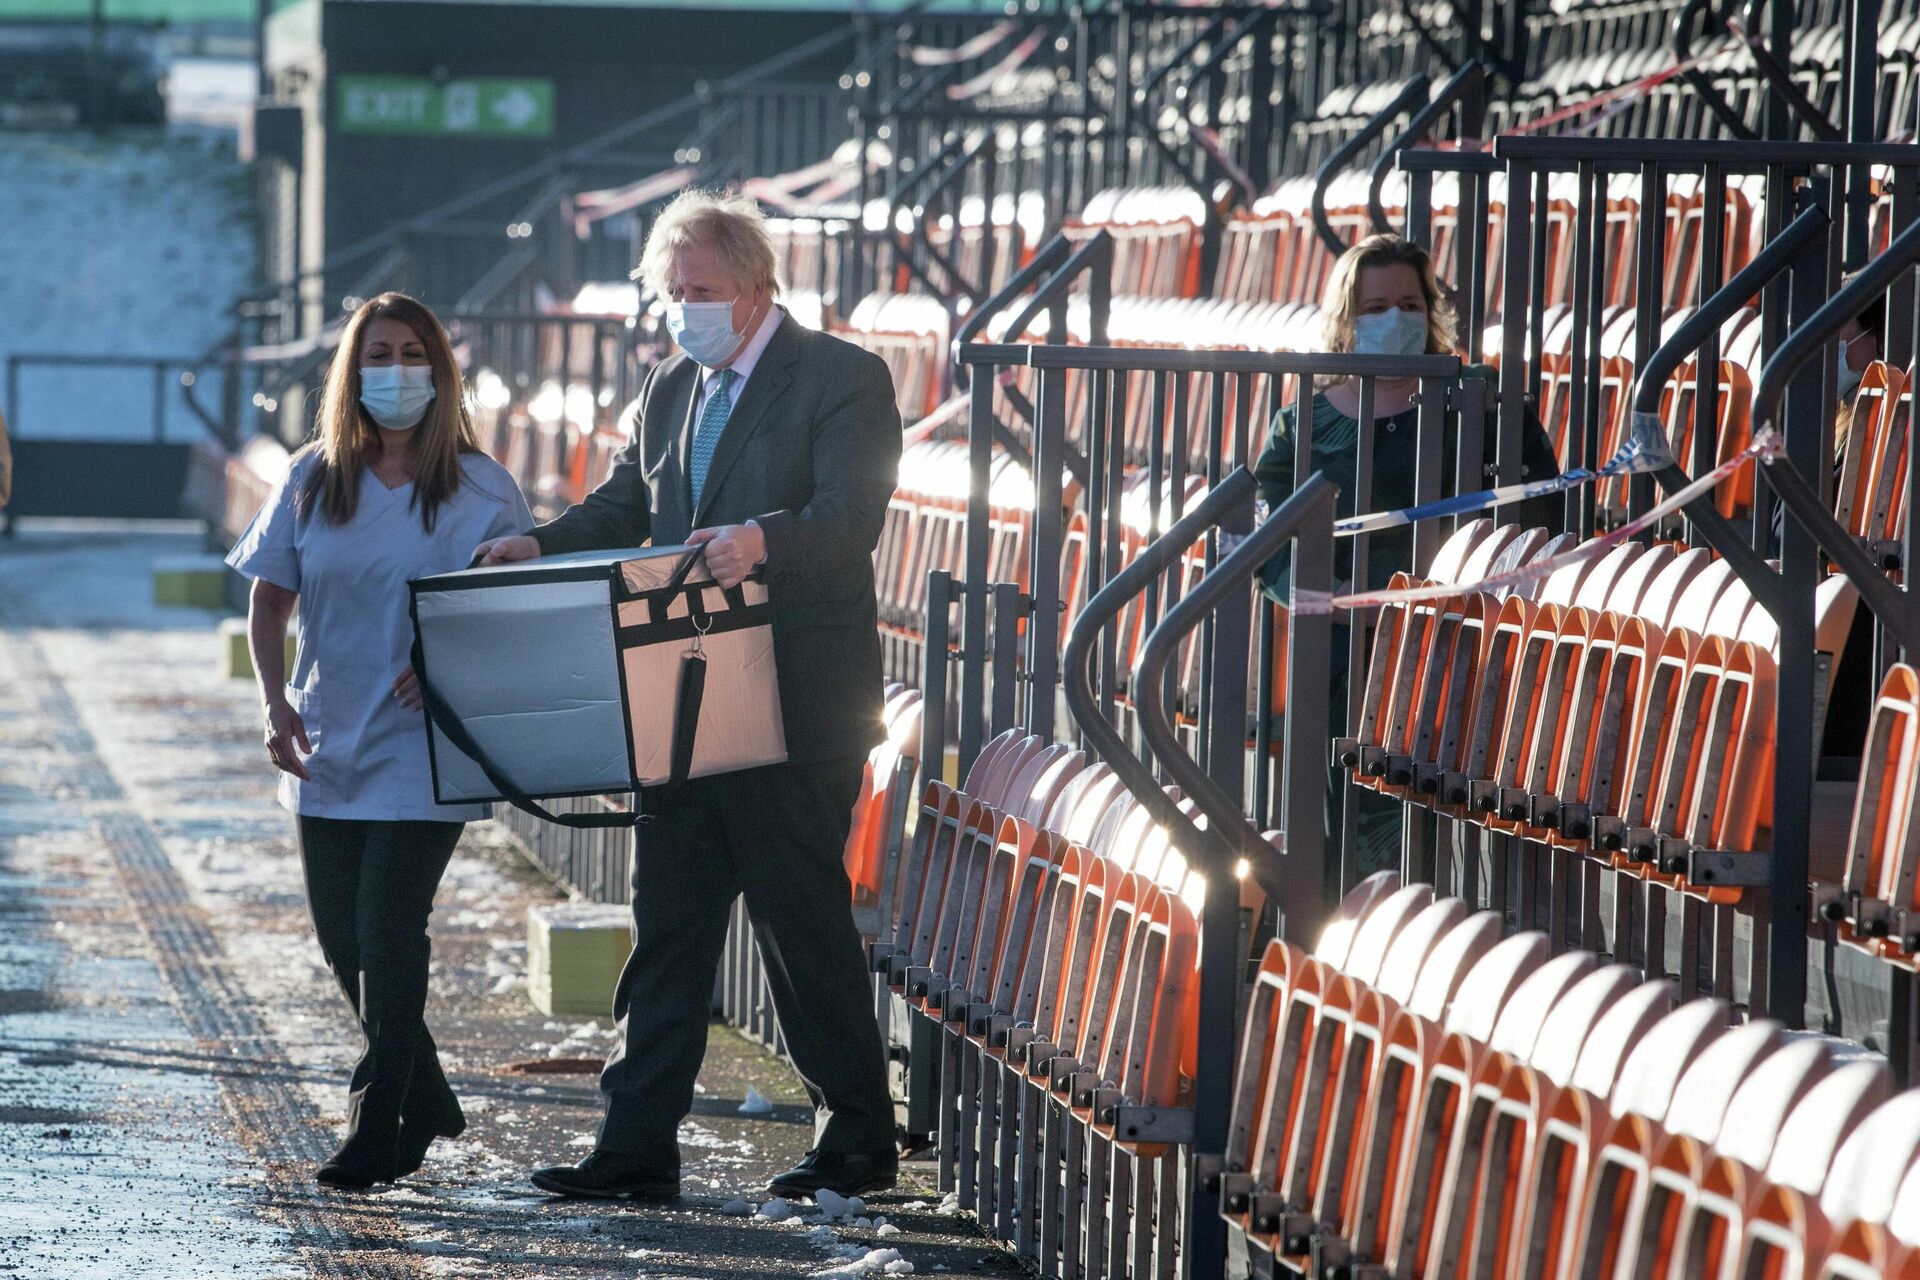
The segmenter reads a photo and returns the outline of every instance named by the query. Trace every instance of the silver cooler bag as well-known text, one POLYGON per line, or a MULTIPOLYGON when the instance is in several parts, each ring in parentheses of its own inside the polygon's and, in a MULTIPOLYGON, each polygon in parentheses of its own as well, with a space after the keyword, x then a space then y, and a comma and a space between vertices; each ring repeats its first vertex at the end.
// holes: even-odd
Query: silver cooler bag
POLYGON ((757 578, 722 589, 705 569, 702 548, 666 547, 564 555, 432 576, 412 582, 413 660, 426 699, 435 800, 440 803, 508 801, 556 822, 577 826, 625 824, 630 814, 549 814, 536 800, 631 791, 782 762, 786 756, 767 589, 757 578))

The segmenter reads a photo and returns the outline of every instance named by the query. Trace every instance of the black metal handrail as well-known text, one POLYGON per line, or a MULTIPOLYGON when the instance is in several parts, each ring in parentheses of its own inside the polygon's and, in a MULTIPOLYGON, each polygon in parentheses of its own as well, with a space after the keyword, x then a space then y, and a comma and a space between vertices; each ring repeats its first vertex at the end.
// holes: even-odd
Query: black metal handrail
MULTIPOLYGON (((1103 229, 1077 246, 1065 234, 1056 234, 1019 273, 967 318, 951 344, 955 387, 971 389, 972 368, 962 353, 976 349, 974 341, 994 318, 1019 299, 1027 288, 1046 276, 1003 336, 1017 339, 1037 315, 1050 311, 1054 317, 1046 339, 1051 345, 1068 343, 1066 310, 1073 283, 1084 274, 1088 281, 1090 344, 1106 346, 1111 303, 1112 237, 1103 229)), ((993 425, 996 441, 1025 466, 1032 465, 1031 453, 996 416, 993 425)), ((1037 410, 1016 387, 1007 386, 1002 393, 1030 426, 1037 422, 1037 410)), ((1088 462, 1076 449, 1067 449, 1064 463, 1080 485, 1088 481, 1088 462)))
POLYGON ((1711 0, 1687 0, 1675 18, 1671 38, 1674 57, 1682 68, 1681 75, 1711 112, 1725 124, 1736 139, 1753 140, 1758 136, 1754 131, 1723 97, 1704 72, 1694 64, 1693 43, 1695 29, 1701 17, 1719 24, 1722 32, 1726 32, 1725 23, 1711 5, 1711 0))
POLYGON ((1797 174, 1812 168, 1839 165, 1883 165, 1902 168, 1920 166, 1920 155, 1912 144, 1701 139, 1565 137, 1501 133, 1494 141, 1494 155, 1503 160, 1517 160, 1540 166, 1565 167, 1585 162, 1602 169, 1641 170, 1647 165, 1684 166, 1713 162, 1730 172, 1763 173, 1775 165, 1797 174))
MULTIPOLYGON (((1803 323, 1795 327, 1763 368, 1753 393, 1752 420, 1756 433, 1776 423, 1788 385, 1806 362, 1829 351, 1837 331, 1888 290, 1902 274, 1920 264, 1920 222, 1913 223, 1892 239, 1887 250, 1873 259, 1803 323)), ((1893 586, 1863 546, 1836 522, 1814 487, 1791 465, 1776 459, 1761 472, 1788 511, 1855 583, 1880 622, 1895 634, 1901 647, 1911 654, 1920 652, 1920 598, 1893 586)), ((1908 467, 1909 503, 1914 503, 1913 489, 1920 488, 1920 474, 1908 467)))
POLYGON ((1773 93, 1824 142, 1840 142, 1844 137, 1842 131, 1829 120, 1795 83, 1788 69, 1781 64, 1759 36, 1761 11, 1768 3, 1779 4, 1785 0, 1748 0, 1745 11, 1747 38, 1744 42, 1757 68, 1773 93))
MULTIPOLYGON (((1635 414, 1658 414, 1662 395, 1672 374, 1768 283, 1790 268, 1801 251, 1830 230, 1831 220, 1823 207, 1812 206, 1766 244, 1742 270, 1706 301, 1656 350, 1639 371, 1632 406, 1635 414)), ((1686 515, 1710 545, 1721 552, 1755 597, 1771 613, 1778 613, 1780 584, 1777 576, 1753 547, 1716 508, 1711 494, 1703 494, 1685 508, 1686 515)), ((1693 480, 1676 459, 1653 473, 1658 484, 1670 495, 1680 492, 1693 480)), ((1693 468, 1700 471, 1703 459, 1696 457, 1693 468)))
POLYGON ((1405 129, 1382 150, 1371 171, 1368 198, 1369 222, 1376 233, 1390 233, 1393 229, 1387 220, 1382 193, 1385 180, 1403 151, 1427 139, 1436 124, 1457 104, 1463 111, 1462 135, 1477 134, 1484 122, 1487 70, 1484 63, 1474 62, 1456 72, 1433 98, 1415 112, 1405 129))
POLYGON ((957 332, 951 344, 955 362, 957 384, 964 387, 970 377, 969 367, 958 360, 958 353, 984 333, 991 320, 1044 277, 1058 270, 1073 254, 1074 242, 1064 234, 1056 234, 1037 250, 1030 260, 1011 276, 987 301, 970 313, 957 332))
MULTIPOLYGON (((951 307, 960 293, 976 303, 982 299, 992 268, 991 236, 993 212, 992 170, 998 157, 997 141, 991 129, 981 131, 970 143, 958 133, 939 159, 921 168, 920 176, 932 175, 925 188, 914 199, 911 236, 902 237, 897 228, 897 213, 905 208, 904 183, 889 203, 887 232, 898 261, 905 265, 951 307), (987 239, 982 261, 983 279, 969 282, 952 256, 932 243, 926 209, 963 179, 972 167, 983 162, 987 170, 987 189, 982 191, 984 227, 987 239), (945 271, 948 285, 940 288, 916 262, 910 250, 915 244, 945 271)), ((961 222, 958 202, 953 209, 953 226, 957 245, 961 222)))
MULTIPOLYGON (((1164 828, 1186 827, 1194 832, 1193 848, 1206 848, 1212 857, 1206 868, 1211 874, 1231 873, 1234 859, 1248 854, 1222 837, 1217 844, 1197 831, 1167 794, 1150 766, 1135 755, 1123 737, 1102 714, 1093 683, 1092 663, 1098 654, 1100 636, 1134 598, 1142 594, 1234 506, 1252 501, 1257 487, 1251 471, 1239 467, 1146 547, 1087 602, 1069 630, 1063 651, 1062 678, 1069 714, 1095 751, 1164 828)), ((1271 894, 1280 886, 1268 882, 1273 870, 1264 858, 1253 861, 1255 876, 1271 894)), ((1246 827, 1245 817, 1235 805, 1232 822, 1246 827)))
POLYGON ((1366 122, 1361 129, 1335 149, 1315 173, 1310 209, 1316 231, 1329 251, 1337 256, 1348 247, 1336 232, 1327 213, 1327 191, 1334 178, 1374 141, 1384 134, 1391 122, 1403 114, 1417 110, 1416 104, 1425 102, 1431 90, 1431 83, 1425 75, 1416 75, 1408 81, 1389 103, 1366 122))

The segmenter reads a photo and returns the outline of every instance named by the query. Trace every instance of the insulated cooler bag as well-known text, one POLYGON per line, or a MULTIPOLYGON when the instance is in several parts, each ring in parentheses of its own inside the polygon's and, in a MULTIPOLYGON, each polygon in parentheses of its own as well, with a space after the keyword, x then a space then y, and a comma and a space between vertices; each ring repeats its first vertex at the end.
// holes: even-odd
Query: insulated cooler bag
POLYGON ((786 755, 767 589, 756 579, 723 590, 705 569, 702 548, 666 547, 564 555, 435 575, 411 583, 415 666, 425 695, 436 803, 507 801, 565 825, 617 825, 633 820, 629 814, 548 814, 536 800, 625 792, 782 762, 786 755))

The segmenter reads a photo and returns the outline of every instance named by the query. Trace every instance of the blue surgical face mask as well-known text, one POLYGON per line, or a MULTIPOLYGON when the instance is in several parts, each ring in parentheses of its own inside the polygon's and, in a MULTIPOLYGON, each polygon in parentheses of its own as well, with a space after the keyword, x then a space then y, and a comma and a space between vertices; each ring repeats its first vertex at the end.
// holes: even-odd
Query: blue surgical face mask
POLYGON ((1423 311, 1393 308, 1382 312, 1358 315, 1354 321, 1353 353, 1393 356, 1415 356, 1427 353, 1428 317, 1423 311))
POLYGON ((729 360, 739 349, 746 336, 732 328, 732 314, 735 301, 697 302, 667 302, 666 319, 669 332, 677 344, 694 360, 705 367, 714 368, 729 360))
POLYGON ((436 394, 431 366, 394 364, 382 366, 363 366, 360 371, 361 381, 360 403, 367 413, 383 428, 396 431, 409 430, 419 423, 436 394))

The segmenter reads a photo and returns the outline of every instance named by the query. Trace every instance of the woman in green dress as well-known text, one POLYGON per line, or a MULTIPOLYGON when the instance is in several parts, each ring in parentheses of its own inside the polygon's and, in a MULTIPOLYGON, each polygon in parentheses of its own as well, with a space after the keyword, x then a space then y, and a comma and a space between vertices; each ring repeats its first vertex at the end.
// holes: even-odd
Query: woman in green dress
MULTIPOLYGON (((1455 353, 1454 317, 1426 249, 1397 235, 1374 235, 1348 249, 1334 266, 1321 307, 1325 347, 1328 352, 1405 356, 1455 353)), ((1416 378, 1377 378, 1373 386, 1371 512, 1414 506, 1419 383, 1416 378)), ((1321 385, 1312 400, 1311 451, 1313 470, 1338 484, 1337 517, 1355 516, 1357 450, 1361 432, 1358 380, 1340 380, 1321 385)), ((1348 864, 1363 874, 1399 866, 1401 804, 1371 791, 1358 788, 1357 856, 1348 864)), ((1255 468, 1261 496, 1271 510, 1292 494, 1295 484, 1296 408, 1290 405, 1276 415, 1255 468)), ((1405 525, 1373 534, 1369 540, 1366 590, 1385 588, 1394 573, 1412 570, 1413 530, 1405 525)), ((1535 481, 1560 474, 1552 444, 1536 418, 1529 412, 1522 440, 1521 481, 1535 481)), ((1337 726, 1345 720, 1348 693, 1349 632, 1345 622, 1335 619, 1330 673, 1331 709, 1337 726)), ((1548 496, 1501 509, 1502 519, 1557 530, 1563 511, 1561 500, 1548 496)), ((1287 556, 1282 552, 1263 571, 1263 585, 1273 600, 1286 605, 1289 579, 1287 556)), ((1336 590, 1348 589, 1352 574, 1352 539, 1340 539, 1335 552, 1336 590)), ((1454 477, 1458 421, 1450 416, 1442 452, 1443 485, 1454 477)), ((1338 839, 1342 775, 1335 773, 1329 790, 1327 819, 1329 839, 1338 839)), ((1483 456, 1490 464, 1496 455, 1495 415, 1487 414, 1483 456)))

